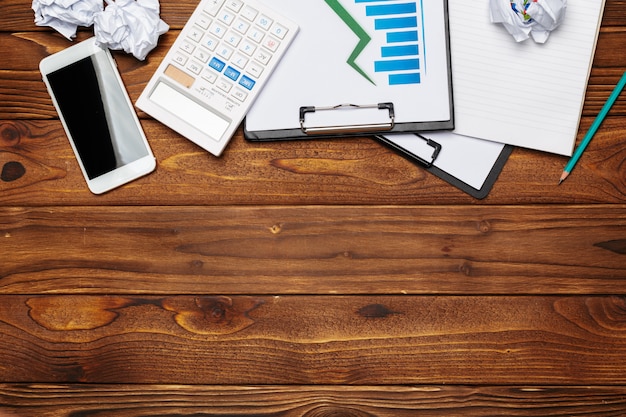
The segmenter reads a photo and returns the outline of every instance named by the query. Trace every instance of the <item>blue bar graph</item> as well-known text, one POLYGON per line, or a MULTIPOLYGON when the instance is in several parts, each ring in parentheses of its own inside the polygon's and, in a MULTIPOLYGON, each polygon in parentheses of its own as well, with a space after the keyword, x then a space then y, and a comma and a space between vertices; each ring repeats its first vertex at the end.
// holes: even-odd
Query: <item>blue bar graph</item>
POLYGON ((375 22, 375 29, 378 30, 401 29, 404 28, 413 28, 417 27, 417 19, 414 15, 413 17, 384 18, 376 19, 375 22))
POLYGON ((419 46, 416 44, 411 45, 393 46, 381 47, 381 56, 384 58, 388 57, 409 56, 414 56, 418 55, 418 47, 419 46))
POLYGON ((420 42, 422 54, 425 50, 423 31, 422 0, 354 0, 354 4, 364 4, 366 16, 372 18, 374 30, 384 32, 386 44, 380 45, 380 60, 374 60, 374 72, 386 74, 389 85, 395 85, 418 84, 422 82, 422 66, 424 57, 420 53, 420 42))
POLYGON ((375 71, 378 72, 401 71, 406 70, 414 70, 419 69, 419 59, 404 59, 400 60, 395 60, 375 61, 375 71))
POLYGON ((409 14, 415 14, 417 10, 416 9, 416 3, 402 3, 398 4, 389 4, 370 6, 366 6, 366 16, 382 16, 386 15, 409 14))
POLYGON ((388 78, 389 80, 389 84, 392 85, 418 84, 421 82, 420 73, 400 73, 398 74, 390 74, 388 78))
POLYGON ((387 43, 394 43, 409 42, 413 41, 418 42, 418 33, 415 29, 411 31, 395 32, 391 32, 387 33, 387 43))

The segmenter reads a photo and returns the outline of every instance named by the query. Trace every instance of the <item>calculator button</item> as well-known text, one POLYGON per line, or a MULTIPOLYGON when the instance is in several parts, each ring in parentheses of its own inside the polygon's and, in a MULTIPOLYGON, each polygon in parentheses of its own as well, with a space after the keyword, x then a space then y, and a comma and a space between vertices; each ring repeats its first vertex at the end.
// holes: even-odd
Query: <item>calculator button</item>
POLYGON ((264 30, 268 30, 272 24, 273 20, 265 15, 262 15, 257 19, 256 24, 263 28, 264 30))
POLYGON ((235 81, 239 78, 240 74, 240 72, 234 68, 230 66, 228 67, 227 67, 224 73, 225 76, 235 81))
POLYGON ((210 17, 203 13, 202 13, 195 23, 196 25, 205 30, 208 29, 208 28, 212 21, 210 17))
POLYGON ((248 94, 248 93, 239 88, 237 88, 233 91, 232 95, 233 97, 242 102, 247 98, 248 94))
POLYGON ((219 43, 219 41, 213 37, 208 35, 206 35, 203 41, 202 45, 208 49, 210 51, 214 51, 216 47, 219 43))
POLYGON ((221 39, 225 34, 227 30, 225 26, 217 22, 213 22, 210 26, 209 29, 209 33, 210 33, 221 39))
POLYGON ((244 69, 247 64, 249 60, 249 59, 244 56, 244 55, 237 53, 232 59, 232 64, 241 69, 244 69))
POLYGON ((271 51, 274 52, 279 48, 280 42, 276 39, 270 36, 266 37, 262 44, 265 47, 271 51))
POLYGON ((220 13, 217 17, 220 21, 229 26, 230 26, 233 21, 234 21, 236 14, 228 10, 224 10, 220 12, 220 13))
POLYGON ((254 41, 258 43, 261 42, 265 35, 265 33, 261 30, 256 27, 255 27, 248 33, 248 37, 254 41))
POLYGON ((207 81, 212 84, 217 80, 217 75, 212 71, 204 71, 201 76, 203 80, 207 81))
POLYGON ((247 70, 250 74, 251 75, 258 79, 261 75, 263 71, 263 66, 260 65, 254 62, 252 62, 248 68, 247 69, 247 70))
POLYGON ((206 12, 210 15, 214 17, 215 17, 218 11, 219 11, 221 7, 224 2, 224 0, 210 0, 204 10, 206 12))
POLYGON ((188 57, 179 52, 178 52, 174 55, 173 60, 178 64, 184 66, 186 63, 188 59, 188 57))
POLYGON ((258 11, 252 7, 248 5, 246 5, 243 9, 241 13, 242 16, 251 22, 255 20, 256 16, 258 15, 258 11))
POLYGON ((226 2, 226 6, 237 13, 238 13, 243 5, 243 2, 239 0, 230 0, 226 2))
POLYGON ((207 63, 208 59, 209 59, 210 55, 209 53, 200 48, 198 48, 194 55, 194 57, 203 63, 207 63))
POLYGON ((248 56, 252 56, 252 55, 256 50, 257 47, 254 44, 247 40, 245 40, 241 45, 239 49, 242 52, 248 56))
POLYGON ((239 20, 236 20, 232 27, 237 31, 242 34, 245 34, 248 30, 250 28, 250 24, 246 22, 242 19, 237 19, 239 20))
POLYGON ((268 52, 262 49, 258 49, 260 50, 255 54, 254 58, 262 64, 267 65, 271 59, 272 55, 268 52))
POLYGON ((187 53, 188 54, 192 54, 195 49, 195 45, 186 40, 181 43, 180 50, 187 53))
POLYGON ((209 62, 209 66, 219 72, 220 72, 224 69, 225 65, 226 64, 222 61, 216 58, 212 58, 209 62))
POLYGON ((225 80, 219 80, 216 86, 221 90, 228 93, 231 89, 233 85, 229 82, 225 80))
POLYGON ((188 33, 188 38, 189 38, 195 42, 199 42, 202 38, 204 34, 204 32, 201 27, 194 26, 188 33))
POLYGON ((231 55, 232 55, 234 50, 231 48, 225 45, 220 45, 220 47, 215 51, 218 55, 226 60, 230 59, 231 55))
POLYGON ((197 75, 202 71, 203 66, 200 64, 194 61, 191 61, 187 67, 191 72, 197 75))
POLYGON ((226 36, 224 39, 227 43, 235 47, 237 47, 241 41, 242 37, 231 30, 226 36))
POLYGON ((282 40, 284 38, 288 31, 288 29, 282 25, 276 22, 272 26, 270 30, 270 33, 282 40))
POLYGON ((244 75, 239 82, 240 86, 241 85, 248 90, 252 90, 252 89, 256 83, 255 81, 245 75, 244 75))

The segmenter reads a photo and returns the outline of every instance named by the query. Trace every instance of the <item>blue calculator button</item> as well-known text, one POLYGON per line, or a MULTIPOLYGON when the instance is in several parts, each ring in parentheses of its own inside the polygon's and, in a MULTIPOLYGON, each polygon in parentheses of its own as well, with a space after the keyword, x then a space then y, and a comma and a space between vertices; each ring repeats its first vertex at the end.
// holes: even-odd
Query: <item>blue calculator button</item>
POLYGON ((239 78, 240 72, 233 68, 233 67, 230 66, 225 70, 224 75, 234 81, 235 81, 239 78))
POLYGON ((209 67, 213 68, 214 69, 219 72, 220 72, 224 69, 225 65, 225 63, 220 60, 216 58, 212 58, 209 63, 209 67))
POLYGON ((247 89, 251 91, 254 86, 256 82, 250 78, 244 75, 238 83, 247 89))

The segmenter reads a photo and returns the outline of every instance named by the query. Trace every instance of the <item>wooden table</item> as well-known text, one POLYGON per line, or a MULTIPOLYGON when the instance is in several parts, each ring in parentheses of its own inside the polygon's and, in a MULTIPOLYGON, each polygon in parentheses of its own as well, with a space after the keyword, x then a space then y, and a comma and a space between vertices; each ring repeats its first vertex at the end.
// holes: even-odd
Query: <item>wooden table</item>
MULTIPOLYGON (((626 99, 620 98, 567 182, 555 185, 568 158, 516 148, 488 198, 477 201, 368 138, 254 144, 245 142, 240 129, 222 157, 217 159, 142 113, 142 124, 159 163, 153 174, 100 197, 89 193, 37 69, 40 59, 71 44, 55 32, 34 26, 30 0, 2 0, 0 18, 0 405, 22 416, 321 416, 626 415, 626 99)), ((608 0, 578 135, 579 141, 626 67, 626 1, 608 0)), ((123 53, 115 53, 124 81, 134 102, 196 4, 193 0, 162 1, 162 18, 172 26, 145 63, 123 53)), ((79 40, 94 33, 85 28, 79 40)))

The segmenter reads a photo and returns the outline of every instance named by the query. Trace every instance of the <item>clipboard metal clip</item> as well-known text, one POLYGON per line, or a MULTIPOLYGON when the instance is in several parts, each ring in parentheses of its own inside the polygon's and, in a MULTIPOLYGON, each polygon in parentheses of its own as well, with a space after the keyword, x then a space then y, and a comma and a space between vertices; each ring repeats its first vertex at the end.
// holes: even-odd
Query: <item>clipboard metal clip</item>
POLYGON ((433 152, 429 160, 421 157, 422 156, 414 155, 414 156, 421 164, 425 165, 426 168, 430 168, 434 163, 438 156, 442 148, 441 144, 429 138, 423 136, 417 133, 414 133, 417 137, 425 141, 427 145, 433 148, 433 152))
POLYGON ((380 132, 392 130, 395 125, 395 115, 393 102, 385 102, 383 103, 362 105, 345 103, 333 106, 318 107, 312 106, 306 106, 300 107, 300 127, 303 133, 312 135, 317 134, 350 133, 356 133, 374 131, 380 132), (376 107, 380 110, 388 110, 390 122, 386 123, 357 124, 347 125, 324 126, 306 127, 305 123, 306 114, 321 111, 348 109, 371 109, 376 107))

